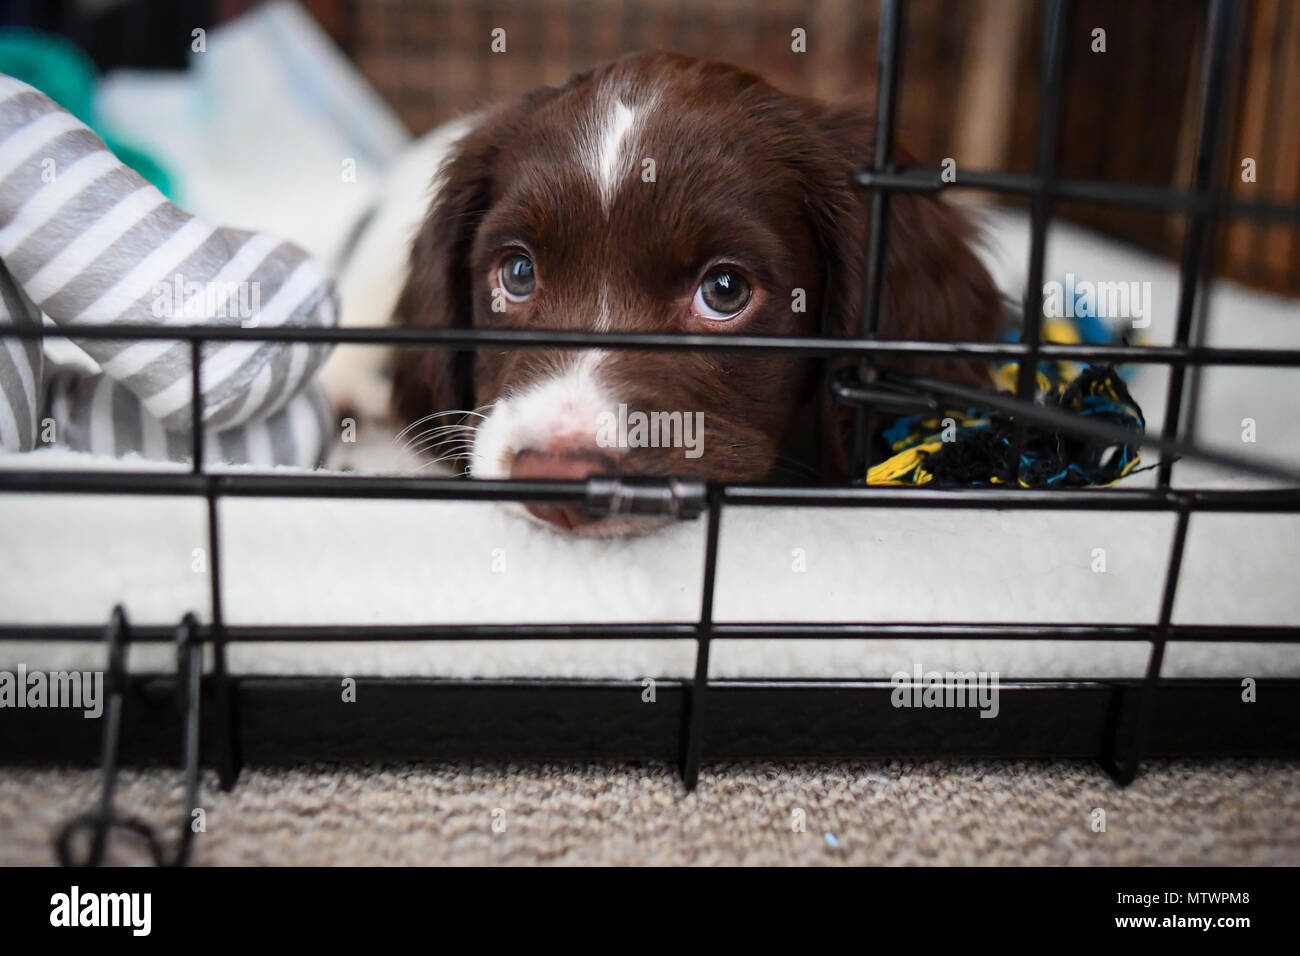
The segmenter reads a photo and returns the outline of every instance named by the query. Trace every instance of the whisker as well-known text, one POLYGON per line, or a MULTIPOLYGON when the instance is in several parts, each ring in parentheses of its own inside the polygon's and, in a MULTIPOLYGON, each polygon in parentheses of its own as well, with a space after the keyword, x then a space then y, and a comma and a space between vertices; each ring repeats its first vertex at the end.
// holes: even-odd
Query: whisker
POLYGON ((436 440, 417 445, 408 446, 402 449, 403 452, 418 455, 433 453, 437 450, 455 448, 473 448, 474 442, 469 439, 459 440, 436 440))
POLYGON ((431 429, 414 436, 403 443, 402 448, 407 449, 422 443, 429 443, 450 442, 456 440, 472 440, 475 429, 471 426, 445 426, 440 429, 431 429))
POLYGON ((475 430, 474 426, 452 425, 449 425, 425 430, 408 439, 408 442, 418 441, 424 438, 440 435, 454 434, 460 432, 471 433, 475 430))
POLYGON ((410 423, 393 437, 395 442, 407 434, 410 430, 434 419, 450 415, 475 416, 482 418, 486 416, 476 410, 452 409, 428 414, 410 423))
POLYGON ((409 449, 414 454, 420 455, 433 452, 436 449, 440 450, 447 449, 457 449, 463 451, 467 451, 472 450, 473 446, 472 442, 467 441, 456 444, 448 443, 432 443, 418 449, 409 449))

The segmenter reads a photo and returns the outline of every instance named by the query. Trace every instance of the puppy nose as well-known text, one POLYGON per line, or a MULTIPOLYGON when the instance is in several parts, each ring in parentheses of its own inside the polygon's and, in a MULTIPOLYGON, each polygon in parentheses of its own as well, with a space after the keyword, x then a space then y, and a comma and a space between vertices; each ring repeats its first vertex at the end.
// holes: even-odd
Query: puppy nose
POLYGON ((616 472, 616 464, 612 456, 593 449, 580 449, 560 451, 543 451, 532 449, 524 449, 516 453, 511 470, 511 478, 581 480, 593 474, 616 472))
MULTIPOLYGON (((618 468, 614 458, 604 453, 588 449, 559 452, 546 452, 525 448, 515 455, 511 468, 511 477, 523 479, 546 479, 580 481, 591 475, 614 473, 618 468)), ((579 506, 563 506, 543 504, 527 504, 527 510, 535 516, 565 531, 598 520, 579 506)))

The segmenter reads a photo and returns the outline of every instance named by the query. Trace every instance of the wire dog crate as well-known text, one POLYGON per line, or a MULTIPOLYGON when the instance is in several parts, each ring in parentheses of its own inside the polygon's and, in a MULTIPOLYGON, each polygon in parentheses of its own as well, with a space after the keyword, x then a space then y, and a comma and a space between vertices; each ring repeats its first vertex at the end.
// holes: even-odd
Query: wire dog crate
MULTIPOLYGON (((0 756, 8 760, 100 760, 102 795, 97 808, 67 825, 58 842, 63 862, 99 862, 111 830, 124 827, 146 837, 157 862, 184 863, 191 849, 188 810, 196 804, 201 765, 216 765, 223 787, 233 787, 243 762, 469 758, 677 760, 685 787, 696 786, 701 759, 937 755, 1089 757, 1099 759, 1120 784, 1131 781, 1148 755, 1300 755, 1300 679, 1261 680, 1260 701, 1251 708, 1227 708, 1234 680, 1161 677, 1169 641, 1300 643, 1300 626, 1175 625, 1173 615, 1190 516, 1203 513, 1300 513, 1300 475, 1289 469, 1206 448, 1188 439, 1202 367, 1300 367, 1300 350, 1207 347, 1201 295, 1213 224, 1236 217, 1300 227, 1300 205, 1229 201, 1217 186, 1236 5, 1230 0, 1209 0, 1199 85, 1200 117, 1191 190, 1060 178, 1054 172, 1067 0, 1047 3, 1034 173, 966 172, 951 184, 934 168, 899 168, 892 160, 903 0, 882 0, 879 40, 878 138, 871 161, 850 174, 870 196, 870 234, 859 339, 476 330, 227 328, 134 326, 77 330, 76 337, 188 341, 192 360, 193 460, 189 473, 0 471, 0 493, 192 495, 206 501, 210 622, 188 615, 174 628, 133 626, 119 606, 104 627, 0 625, 0 639, 102 641, 108 645, 107 704, 100 727, 58 710, 16 712, 0 723, 0 756), (594 478, 584 481, 467 480, 458 478, 216 474, 205 469, 199 357, 203 342, 242 340, 456 349, 587 348, 728 351, 858 360, 831 384, 839 400, 858 406, 852 474, 865 475, 875 406, 902 396, 919 405, 955 400, 1088 437, 1134 441, 1133 435, 1034 404, 1034 371, 1042 359, 1168 366, 1163 430, 1139 440, 1161 454, 1155 488, 1071 491, 747 485, 655 478, 594 478), (228 497, 364 498, 547 503, 585 507, 595 513, 645 514, 706 521, 702 603, 695 623, 381 626, 231 626, 223 618, 220 505, 228 497), (720 623, 713 619, 722 515, 733 508, 773 506, 1166 512, 1176 517, 1155 624, 1036 624, 720 623), (1018 343, 887 341, 877 339, 891 193, 972 189, 1029 197, 1032 227, 1022 337, 1018 343), (709 679, 710 648, 715 641, 751 639, 992 639, 1136 642, 1150 646, 1144 677, 1112 680, 1020 680, 1003 683, 999 721, 964 721, 949 710, 903 711, 891 707, 889 681, 709 679), (691 678, 658 682, 659 707, 638 708, 640 682, 619 680, 362 678, 369 704, 362 718, 323 705, 337 696, 337 678, 231 675, 226 650, 236 642, 579 639, 691 639, 697 649, 691 678), (1167 346, 1050 344, 1040 337, 1046 233, 1053 202, 1064 199, 1186 214, 1174 343, 1167 346), (120 815, 112 802, 117 767, 124 761, 169 761, 178 740, 186 799, 176 846, 168 849, 150 824, 120 815), (876 369, 873 360, 892 356, 1019 361, 1016 395, 996 394, 876 369), (1282 480, 1288 487, 1250 490, 1181 490, 1170 481, 1179 456, 1282 480), (131 674, 125 660, 132 643, 175 641, 178 665, 174 674, 131 674), (89 857, 76 857, 72 836, 83 830, 91 836, 89 857)), ((8 327, 5 336, 31 336, 32 331, 8 327)))

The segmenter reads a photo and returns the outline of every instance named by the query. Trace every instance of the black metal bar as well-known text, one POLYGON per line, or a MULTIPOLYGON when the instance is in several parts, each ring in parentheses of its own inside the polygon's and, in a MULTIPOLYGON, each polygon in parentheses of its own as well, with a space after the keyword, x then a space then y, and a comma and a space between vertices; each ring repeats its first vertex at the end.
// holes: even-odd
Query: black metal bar
MULTIPOLYGON (((1268 223, 1300 225, 1300 206, 1272 200, 1243 200, 1220 194, 1205 195, 1163 187, 1113 181, 1057 178, 1045 187, 1046 195, 1053 200, 1131 207, 1172 212, 1197 212, 1223 219, 1246 218, 1268 223)), ((911 166, 880 172, 864 167, 853 171, 854 182, 863 187, 898 191, 935 193, 950 190, 970 190, 1017 196, 1030 196, 1038 187, 1034 175, 1002 171, 963 169, 960 178, 954 181, 944 180, 941 167, 911 166)))
POLYGON ((208 541, 208 579, 213 630, 217 637, 214 643, 214 661, 212 678, 221 728, 220 742, 219 775, 223 789, 230 790, 237 779, 239 762, 236 735, 237 724, 233 712, 234 705, 227 676, 225 646, 221 639, 222 619, 220 577, 220 544, 217 502, 220 492, 213 483, 205 480, 204 462, 205 440, 204 405, 201 375, 202 339, 191 339, 191 474, 202 482, 206 503, 206 529, 208 541))
POLYGON ((190 860, 194 832, 193 825, 193 812, 198 806, 200 763, 200 742, 202 651, 195 638, 197 622, 193 614, 186 614, 176 632, 178 685, 177 690, 177 701, 182 717, 181 763, 183 775, 183 804, 177 846, 173 856, 167 863, 174 866, 185 866, 190 860))
MULTIPOLYGON (((1030 353, 1024 344, 981 341, 953 341, 826 339, 821 337, 620 333, 514 330, 461 330, 393 328, 316 328, 156 327, 138 326, 89 327, 72 331, 46 327, 44 336, 92 339, 155 340, 267 341, 349 345, 390 345, 396 347, 439 347, 455 349, 599 349, 747 353, 824 357, 868 355, 905 358, 932 357, 971 360, 1019 359, 1030 353)), ((1037 351, 1040 359, 1163 365, 1186 364, 1283 367, 1300 367, 1300 349, 1206 348, 1180 346, 1073 345, 1043 342, 1037 351)), ((36 338, 40 335, 17 334, 14 338, 36 338)), ((0 338, 10 334, 0 328, 0 338)))
MULTIPOLYGON (((892 160, 902 17, 901 0, 882 0, 878 25, 878 85, 873 170, 882 172, 888 169, 892 160)), ((863 295, 861 303, 860 336, 867 340, 875 339, 879 326, 881 302, 885 280, 885 256, 887 237, 889 192, 878 188, 872 192, 869 213, 863 295)), ((872 405, 856 409, 850 471, 852 481, 865 481, 876 414, 872 405)), ((873 382, 875 373, 869 355, 864 354, 859 360, 858 373, 863 383, 873 382)))
POLYGON ((1291 513, 1300 499, 1300 489, 1263 489, 1241 492, 1144 489, 1013 490, 952 488, 936 489, 902 487, 812 488, 753 485, 727 486, 723 495, 728 504, 823 507, 846 506, 874 506, 896 508, 980 508, 1077 511, 1105 510, 1122 511, 1174 511, 1185 502, 1198 511, 1291 513))
MULTIPOLYGON (((1182 420, 1182 440, 1194 443, 1199 421, 1204 371, 1204 367, 1199 365, 1191 365, 1185 401, 1187 411, 1182 420)), ((1193 325, 1193 347, 1199 348, 1204 347, 1209 337, 1209 326, 1211 318, 1210 295, 1203 295, 1198 298, 1195 319, 1193 325)))
MULTIPOLYGON (((1034 167, 1034 187, 1031 193, 1031 240, 1022 312, 1021 341, 1029 350, 1019 364, 1015 394, 1020 403, 1031 404, 1037 387, 1043 311, 1043 277, 1047 228, 1051 209, 1051 200, 1048 190, 1054 177, 1056 144, 1064 58, 1064 23, 1066 15, 1066 0, 1051 0, 1045 10, 1042 45, 1043 57, 1034 167)), ((1015 425, 1012 458, 1019 476, 1027 422, 1018 414, 1015 425)))
POLYGON ((115 817, 113 795, 116 784, 121 737, 122 716, 127 679, 126 656, 130 635, 129 625, 124 609, 119 605, 113 609, 106 629, 101 632, 106 645, 107 662, 105 687, 108 697, 105 708, 100 757, 100 797, 96 811, 69 821, 56 835, 56 855, 62 865, 98 866, 102 863, 109 833, 115 817), (86 859, 78 861, 74 858, 73 840, 75 833, 90 829, 91 839, 86 859))
MULTIPOLYGON (((1213 195, 1222 142, 1221 116, 1226 85, 1225 78, 1233 21, 1234 5, 1231 0, 1209 0, 1205 42, 1203 46, 1201 114, 1197 135, 1193 190, 1195 194, 1213 195)), ((1201 291, 1201 276, 1208 245, 1207 241, 1212 222, 1211 214, 1202 210, 1189 213, 1180 269, 1180 285, 1174 342, 1179 347, 1186 346, 1190 340, 1197 301, 1201 291)), ((1186 370, 1185 363, 1175 362, 1171 368, 1162 434, 1167 438, 1176 437, 1179 430, 1186 370)), ((1158 471, 1158 482, 1162 487, 1170 485, 1174 461, 1163 460, 1158 471)))
POLYGON ((190 342, 191 370, 191 470, 196 475, 202 475, 204 471, 204 442, 203 397, 201 381, 201 358, 202 340, 197 338, 190 342))
POLYGON ((1180 576, 1190 514, 1186 510, 1179 512, 1163 589, 1160 616, 1139 698, 1138 713, 1133 738, 1124 757, 1118 759, 1109 754, 1103 757, 1102 763, 1119 785, 1126 785, 1135 779, 1155 718, 1156 699, 1159 691, 1160 673, 1169 636, 1178 583, 1180 576))
POLYGON ((228 672, 224 618, 222 602, 220 528, 217 503, 220 492, 218 486, 205 482, 207 529, 210 554, 209 571, 209 594, 213 641, 213 667, 211 676, 216 705, 219 747, 218 770, 222 789, 229 791, 236 784, 241 764, 238 730, 237 705, 228 672))
MULTIPOLYGON (((108 835, 114 817, 113 794, 116 785, 127 672, 127 657, 130 638, 130 630, 125 611, 120 604, 113 609, 105 637, 107 656, 106 688, 108 695, 107 722, 104 729, 101 757, 101 796, 94 824, 93 838, 88 865, 97 866, 102 862, 108 835)), ((60 856, 64 865, 69 865, 65 846, 60 843, 60 856)))
MULTIPOLYGON (((155 495, 207 494, 207 482, 214 482, 222 495, 233 497, 302 497, 411 500, 532 501, 581 505, 587 500, 585 483, 406 477, 366 478, 342 475, 238 475, 197 477, 185 473, 0 471, 0 493, 18 492, 155 495)), ((954 488, 752 484, 719 485, 727 503, 841 507, 991 508, 1073 511, 1077 510, 1172 511, 1185 499, 1200 511, 1239 512, 1284 512, 1300 510, 1300 491, 1294 488, 1233 490, 1170 490, 1127 488, 1052 490, 981 488, 954 488)))
MULTIPOLYGON (((713 640, 796 640, 819 639, 938 640, 1096 641, 1149 642, 1156 636, 1156 625, 1096 623, 1044 624, 1024 622, 1010 623, 905 623, 893 622, 871 623, 714 623, 713 640)), ((1169 625, 1163 631, 1166 642, 1275 643, 1300 643, 1300 625, 1248 626, 1218 625, 1169 625)))
POLYGON ((709 500, 700 615, 696 628, 697 653, 694 674, 683 700, 680 758, 680 771, 684 785, 689 792, 697 786, 701 755, 701 733, 704 701, 708 686, 710 641, 713 635, 713 607, 717 567, 719 534, 723 500, 721 494, 715 489, 710 493, 709 500))
MULTIPOLYGON (((641 640, 651 641, 695 639, 699 623, 634 623, 630 622, 567 624, 279 625, 243 625, 224 628, 226 643, 348 643, 426 641, 641 640)), ((758 622, 730 623, 713 621, 711 640, 805 640, 838 639, 976 640, 1149 642, 1155 638, 1156 624, 1089 622, 1048 623, 1032 622, 977 623, 973 622, 758 622)), ((1268 643, 1300 643, 1300 625, 1170 625, 1164 638, 1169 642, 1268 643)), ((0 640, 89 642, 102 638, 102 630, 90 625, 28 625, 0 624, 0 640)), ((172 630, 158 626, 133 627, 133 643, 159 643, 171 639, 172 630)), ((196 626, 193 639, 200 645, 216 641, 211 627, 196 626)))

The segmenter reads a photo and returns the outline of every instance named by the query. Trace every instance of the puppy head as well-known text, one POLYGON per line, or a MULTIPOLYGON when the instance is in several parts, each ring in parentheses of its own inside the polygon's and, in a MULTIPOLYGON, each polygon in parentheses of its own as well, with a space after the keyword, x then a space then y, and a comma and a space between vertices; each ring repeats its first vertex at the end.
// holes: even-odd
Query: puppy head
MULTIPOLYGON (((413 245, 409 278, 396 309, 399 324, 429 327, 764 335, 856 335, 866 230, 866 197, 849 184, 849 172, 871 154, 871 125, 867 112, 786 95, 739 68, 662 52, 628 57, 491 111, 463 138, 441 172, 438 194, 413 245)), ((438 413, 472 412, 458 446, 472 476, 579 478, 599 472, 693 476, 722 481, 760 480, 779 472, 802 433, 820 429, 825 438, 823 473, 844 478, 847 415, 826 401, 821 364, 795 357, 717 352, 523 349, 469 353, 408 349, 398 352, 394 398, 399 417, 414 423, 438 413)), ((932 198, 894 198, 881 332, 884 337, 988 337, 997 311, 997 293, 967 247, 968 226, 956 212, 932 198)), ((567 530, 584 522, 569 510, 533 508, 533 514, 567 530)), ((972 378, 972 369, 947 370, 948 377, 972 378)))

